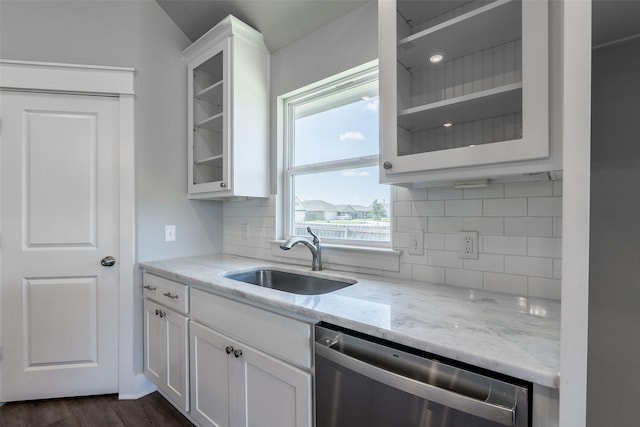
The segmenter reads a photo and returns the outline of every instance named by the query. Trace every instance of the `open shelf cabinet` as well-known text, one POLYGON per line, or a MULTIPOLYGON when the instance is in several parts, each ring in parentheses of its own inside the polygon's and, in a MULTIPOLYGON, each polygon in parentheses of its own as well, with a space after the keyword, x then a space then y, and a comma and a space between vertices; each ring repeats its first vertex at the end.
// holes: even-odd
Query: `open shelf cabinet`
POLYGON ((382 142, 381 175, 383 182, 404 183, 418 179, 427 180, 447 175, 451 170, 486 165, 510 163, 549 157, 548 92, 548 5, 546 1, 514 0, 428 2, 411 0, 386 0, 379 2, 381 131, 382 142))
POLYGON ((236 197, 265 197, 269 195, 268 92, 268 72, 269 54, 262 40, 261 34, 232 16, 229 16, 185 50, 183 54, 188 63, 188 81, 189 93, 188 106, 189 136, 188 192, 191 199, 212 199, 236 197))

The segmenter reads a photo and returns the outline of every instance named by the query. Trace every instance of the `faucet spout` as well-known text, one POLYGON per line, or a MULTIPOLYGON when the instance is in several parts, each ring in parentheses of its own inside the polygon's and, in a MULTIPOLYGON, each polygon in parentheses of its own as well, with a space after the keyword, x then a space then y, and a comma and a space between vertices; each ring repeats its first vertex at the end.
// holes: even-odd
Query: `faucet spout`
POLYGON ((295 236, 289 239, 279 246, 283 250, 289 250, 293 247, 298 244, 302 244, 309 248, 312 254, 312 270, 317 271, 322 270, 322 261, 320 239, 311 231, 310 227, 307 227, 307 231, 313 238, 312 242, 307 238, 295 236))

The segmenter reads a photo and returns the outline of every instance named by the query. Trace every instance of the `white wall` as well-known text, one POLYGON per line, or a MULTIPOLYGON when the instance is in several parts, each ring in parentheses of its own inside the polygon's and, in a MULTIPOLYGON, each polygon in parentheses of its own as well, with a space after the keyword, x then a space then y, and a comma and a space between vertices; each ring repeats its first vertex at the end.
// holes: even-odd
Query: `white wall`
POLYGON ((640 40, 593 51, 592 96, 590 272, 589 283, 589 328, 587 394, 587 426, 614 425, 637 425, 637 386, 640 382, 640 337, 637 332, 640 321, 639 300, 640 256, 638 214, 640 210, 640 193, 636 190, 640 179, 640 146, 637 141, 640 130, 640 40))
POLYGON ((105 0, 83 1, 41 1, 1 0, 0 5, 0 57, 5 59, 132 67, 136 68, 136 150, 138 211, 138 260, 147 260, 219 252, 221 248, 221 204, 214 202, 193 202, 186 199, 187 154, 186 133, 186 68, 181 59, 181 51, 191 43, 154 1, 113 1, 105 0), (177 228, 177 242, 164 243, 164 224, 174 224, 177 228))

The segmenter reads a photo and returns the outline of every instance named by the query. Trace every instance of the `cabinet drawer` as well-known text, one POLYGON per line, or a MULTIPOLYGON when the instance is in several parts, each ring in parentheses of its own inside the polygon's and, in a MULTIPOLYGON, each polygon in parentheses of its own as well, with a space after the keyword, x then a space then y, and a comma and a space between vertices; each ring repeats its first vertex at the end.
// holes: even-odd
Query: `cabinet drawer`
POLYGON ((145 272, 143 276, 143 294, 144 296, 157 302, 185 314, 189 312, 189 286, 145 272))
POLYGON ((275 356, 280 359, 305 368, 310 368, 312 361, 312 325, 307 323, 219 296, 194 289, 192 292, 191 319, 204 324, 275 356))

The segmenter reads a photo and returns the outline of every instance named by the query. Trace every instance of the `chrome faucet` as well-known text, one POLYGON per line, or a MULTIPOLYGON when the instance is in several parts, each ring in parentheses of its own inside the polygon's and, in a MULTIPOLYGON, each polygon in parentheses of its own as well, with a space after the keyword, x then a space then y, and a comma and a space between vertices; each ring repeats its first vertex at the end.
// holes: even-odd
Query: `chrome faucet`
POLYGON ((303 244, 309 248, 312 254, 312 270, 317 271, 322 270, 322 261, 320 240, 317 235, 312 232, 310 227, 307 227, 307 231, 313 238, 311 243, 307 238, 301 237, 293 237, 287 240, 287 241, 280 245, 280 248, 284 250, 288 250, 299 243, 303 244))

